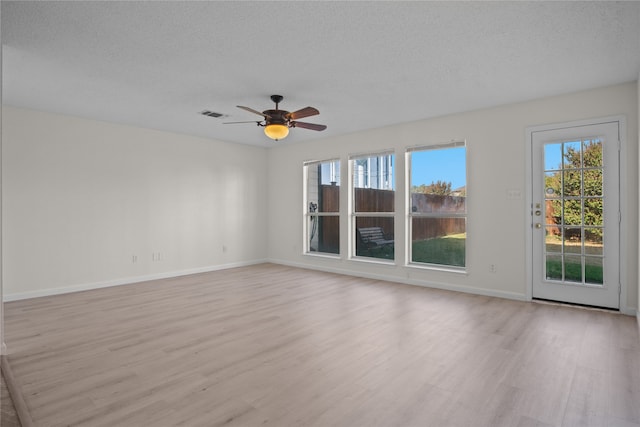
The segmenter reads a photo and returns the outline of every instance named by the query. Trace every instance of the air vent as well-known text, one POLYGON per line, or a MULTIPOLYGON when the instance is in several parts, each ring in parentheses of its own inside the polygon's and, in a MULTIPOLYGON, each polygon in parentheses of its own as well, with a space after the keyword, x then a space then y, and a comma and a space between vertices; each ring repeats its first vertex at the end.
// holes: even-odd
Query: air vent
POLYGON ((207 110, 204 110, 199 113, 199 114, 210 117, 217 118, 221 118, 228 117, 227 115, 220 113, 207 110))

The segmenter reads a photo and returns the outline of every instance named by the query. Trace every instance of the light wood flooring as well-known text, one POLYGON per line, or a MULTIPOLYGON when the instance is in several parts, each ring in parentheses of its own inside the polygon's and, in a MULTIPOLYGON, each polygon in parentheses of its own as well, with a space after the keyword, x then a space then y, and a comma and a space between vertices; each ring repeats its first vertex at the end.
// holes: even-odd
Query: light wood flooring
POLYGON ((16 410, 6 385, 4 375, 0 375, 0 427, 21 427, 16 410))
POLYGON ((267 264, 17 302, 5 303, 5 330, 11 366, 36 426, 514 426, 640 426, 640 343, 636 319, 615 313, 483 297, 267 264))

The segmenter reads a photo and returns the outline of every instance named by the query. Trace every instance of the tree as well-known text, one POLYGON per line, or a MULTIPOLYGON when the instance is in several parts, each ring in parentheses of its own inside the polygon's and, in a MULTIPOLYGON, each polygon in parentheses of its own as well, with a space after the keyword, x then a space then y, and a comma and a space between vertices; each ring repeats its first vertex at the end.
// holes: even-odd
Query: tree
POLYGON ((428 185, 422 184, 418 186, 413 186, 412 191, 414 193, 432 194, 441 195, 450 195, 452 190, 452 183, 439 180, 436 182, 432 181, 432 183, 428 185))
MULTIPOLYGON (((549 173, 545 176, 545 189, 547 193, 547 203, 551 204, 550 214, 555 224, 569 226, 585 226, 585 240, 593 239, 600 240, 602 236, 602 230, 598 228, 587 228, 592 225, 601 226, 603 222, 602 185, 602 141, 597 140, 585 142, 582 149, 566 143, 563 158, 563 165, 559 165, 557 171, 549 173), (564 197, 564 218, 562 212, 562 201, 560 197, 564 197)), ((578 230, 565 229, 565 238, 579 238, 578 230)))

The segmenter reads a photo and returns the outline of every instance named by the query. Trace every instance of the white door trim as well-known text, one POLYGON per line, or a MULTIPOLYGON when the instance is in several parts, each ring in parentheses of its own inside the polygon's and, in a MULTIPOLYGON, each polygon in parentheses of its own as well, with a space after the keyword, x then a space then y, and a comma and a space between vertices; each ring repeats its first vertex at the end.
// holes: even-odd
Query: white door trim
POLYGON ((533 292, 533 241, 532 230, 533 224, 532 217, 533 203, 532 152, 533 148, 532 139, 532 133, 537 132, 615 122, 619 122, 620 156, 620 168, 619 172, 620 180, 620 210, 622 217, 620 224, 620 257, 619 261, 620 275, 620 311, 625 314, 635 314, 635 310, 629 308, 627 304, 627 289, 626 276, 628 259, 624 255, 628 240, 628 227, 624 215, 628 210, 627 202, 628 187, 626 171, 626 142, 627 136, 626 117, 622 115, 606 117, 526 127, 525 132, 525 254, 526 259, 525 263, 526 297, 527 301, 531 301, 533 292))

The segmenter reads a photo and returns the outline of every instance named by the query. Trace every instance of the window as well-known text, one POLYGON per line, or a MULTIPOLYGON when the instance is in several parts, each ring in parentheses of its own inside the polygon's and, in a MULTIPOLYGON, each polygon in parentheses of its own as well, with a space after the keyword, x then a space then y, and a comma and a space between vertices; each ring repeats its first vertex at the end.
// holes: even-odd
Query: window
POLYGON ((466 199, 467 195, 466 176, 466 149, 464 141, 440 145, 413 148, 407 151, 407 171, 409 178, 408 212, 410 236, 409 259, 411 263, 415 263, 458 268, 466 268, 466 222, 467 216, 466 199))
POLYGON ((352 228, 354 235, 355 246, 352 250, 357 257, 365 257, 392 260, 394 259, 394 227, 395 195, 394 168, 394 154, 386 152, 375 154, 351 156, 351 165, 353 191, 352 214, 352 228))
POLYGON ((339 213, 340 187, 340 160, 334 160, 318 162, 310 162, 305 164, 306 189, 305 210, 305 253, 315 253, 340 254, 339 213))

